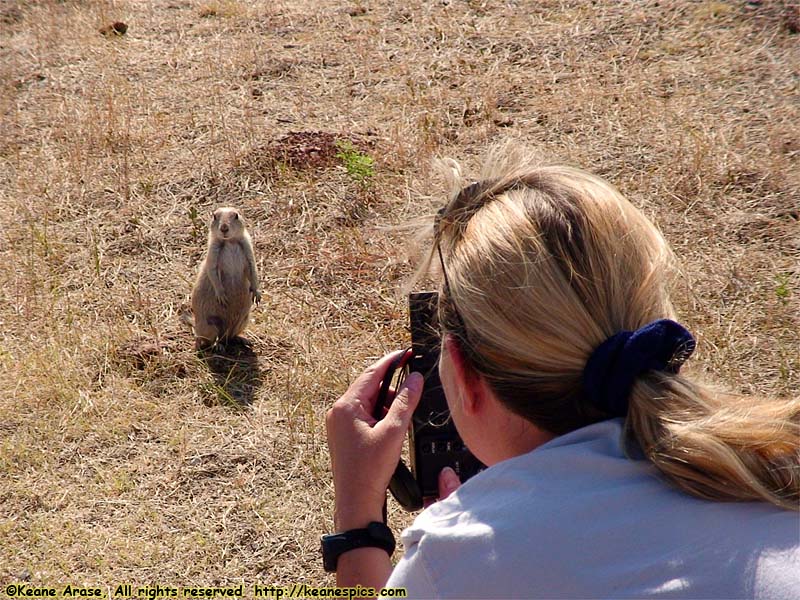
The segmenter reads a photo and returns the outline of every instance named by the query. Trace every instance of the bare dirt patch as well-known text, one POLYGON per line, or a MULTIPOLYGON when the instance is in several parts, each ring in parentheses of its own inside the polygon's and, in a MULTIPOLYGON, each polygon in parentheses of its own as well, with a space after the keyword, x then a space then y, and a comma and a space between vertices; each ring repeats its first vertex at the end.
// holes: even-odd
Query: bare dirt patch
MULTIPOLYGON (((345 135, 321 131, 293 131, 267 145, 250 150, 239 160, 239 164, 249 166, 253 171, 267 176, 274 175, 277 170, 288 169, 301 172, 305 171, 312 174, 342 163, 339 156, 345 144, 355 147, 353 140, 345 135)), ((357 140, 358 147, 362 150, 369 150, 371 145, 357 140)))

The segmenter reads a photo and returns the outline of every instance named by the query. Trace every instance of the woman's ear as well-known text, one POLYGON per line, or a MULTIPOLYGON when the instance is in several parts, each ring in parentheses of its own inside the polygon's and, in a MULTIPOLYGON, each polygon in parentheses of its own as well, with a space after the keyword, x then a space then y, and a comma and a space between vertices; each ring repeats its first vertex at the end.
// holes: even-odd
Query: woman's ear
POLYGON ((465 356, 459 340, 451 334, 446 334, 443 339, 442 346, 442 352, 447 352, 455 382, 461 392, 463 410, 468 414, 473 414, 478 411, 479 405, 485 394, 485 381, 470 365, 465 356))

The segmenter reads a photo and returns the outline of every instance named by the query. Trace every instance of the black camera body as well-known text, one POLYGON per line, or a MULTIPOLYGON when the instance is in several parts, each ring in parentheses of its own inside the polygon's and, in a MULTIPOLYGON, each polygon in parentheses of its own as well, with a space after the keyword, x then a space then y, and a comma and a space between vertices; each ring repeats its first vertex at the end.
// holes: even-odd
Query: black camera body
POLYGON ((425 383, 419 404, 413 415, 410 433, 410 455, 413 475, 420 486, 423 498, 438 497, 438 475, 444 467, 451 466, 463 483, 485 467, 465 446, 458 433, 449 412, 438 370, 441 342, 437 324, 438 296, 437 292, 421 292, 409 294, 409 311, 413 353, 408 370, 420 372, 425 378, 425 383))
POLYGON ((425 383, 420 401, 413 415, 409 433, 410 445, 411 471, 400 461, 390 483, 390 491, 403 508, 410 511, 422 509, 425 500, 438 498, 438 475, 446 465, 454 469, 462 483, 486 467, 465 446, 458 433, 450 415, 438 370, 441 341, 437 324, 438 296, 437 292, 421 292, 409 294, 409 311, 412 342, 411 355, 406 362, 402 356, 390 369, 383 382, 377 407, 382 412, 395 369, 403 369, 404 373, 415 371, 423 374, 425 383))

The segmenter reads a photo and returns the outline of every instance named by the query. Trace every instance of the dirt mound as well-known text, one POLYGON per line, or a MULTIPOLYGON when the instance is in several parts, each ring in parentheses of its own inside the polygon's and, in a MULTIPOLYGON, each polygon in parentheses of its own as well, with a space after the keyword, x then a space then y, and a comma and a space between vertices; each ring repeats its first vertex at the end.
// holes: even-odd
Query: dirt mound
POLYGON ((266 145, 257 147, 243 155, 239 160, 237 166, 239 170, 250 170, 265 176, 273 176, 277 173, 289 170, 297 172, 307 172, 325 170, 341 164, 340 156, 344 148, 351 148, 361 152, 368 152, 373 143, 358 135, 350 135, 321 131, 298 131, 289 133, 266 145))

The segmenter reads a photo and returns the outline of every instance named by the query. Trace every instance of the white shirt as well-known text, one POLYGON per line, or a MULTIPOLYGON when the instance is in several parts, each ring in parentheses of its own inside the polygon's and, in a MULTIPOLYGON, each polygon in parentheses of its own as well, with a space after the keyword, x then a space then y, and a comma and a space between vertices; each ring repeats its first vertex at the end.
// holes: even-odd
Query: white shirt
POLYGON ((552 440, 529 453, 496 464, 462 485, 452 496, 425 509, 402 535, 405 553, 391 575, 386 587, 406 587, 409 598, 693 598, 800 600, 800 514, 763 503, 720 503, 694 498, 666 484, 649 461, 627 459, 621 447, 622 421, 618 419, 594 424, 552 440))

